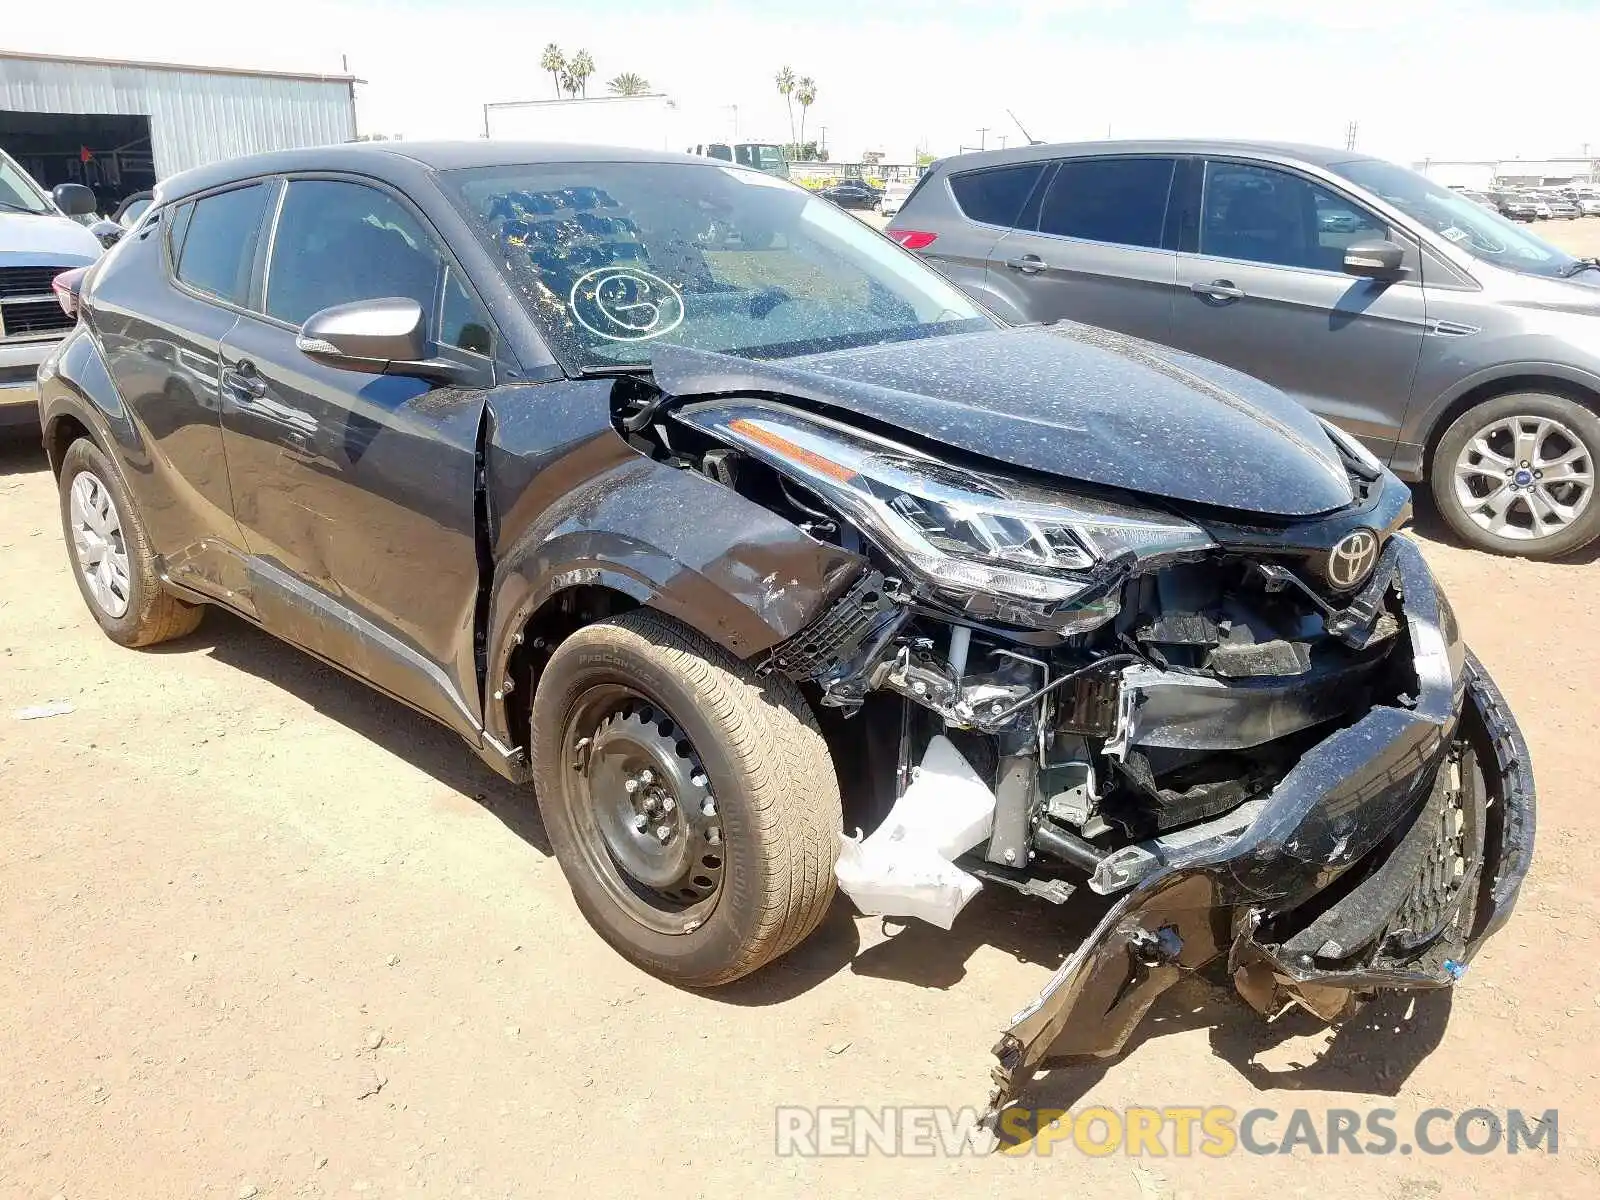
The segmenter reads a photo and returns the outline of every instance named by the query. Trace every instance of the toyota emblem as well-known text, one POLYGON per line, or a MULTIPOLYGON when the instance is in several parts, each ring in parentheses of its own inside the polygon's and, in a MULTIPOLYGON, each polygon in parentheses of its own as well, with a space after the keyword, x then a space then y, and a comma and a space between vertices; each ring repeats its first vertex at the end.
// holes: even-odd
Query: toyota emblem
POLYGON ((1377 536, 1368 529, 1357 529, 1339 540, 1329 552, 1326 573, 1329 582, 1335 589, 1348 590, 1364 582, 1372 571, 1378 558, 1379 546, 1377 536))

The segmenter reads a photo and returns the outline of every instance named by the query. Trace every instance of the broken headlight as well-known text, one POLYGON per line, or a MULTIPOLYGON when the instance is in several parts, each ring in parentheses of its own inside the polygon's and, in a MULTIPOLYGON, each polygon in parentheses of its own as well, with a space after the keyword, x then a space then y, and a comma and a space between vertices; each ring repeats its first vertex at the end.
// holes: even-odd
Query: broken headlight
POLYGON ((882 549, 939 592, 970 597, 992 606, 1001 618, 1017 616, 1017 606, 1051 616, 1050 626, 1064 632, 1086 632, 1115 616, 1120 605, 1114 587, 1106 587, 1109 564, 1163 554, 1204 549, 1214 544, 1203 530, 1181 519, 1092 497, 1057 492, 1019 498, 977 474, 944 464, 909 448, 840 424, 767 404, 749 403, 680 410, 678 418, 764 461, 815 491, 876 539, 882 549))

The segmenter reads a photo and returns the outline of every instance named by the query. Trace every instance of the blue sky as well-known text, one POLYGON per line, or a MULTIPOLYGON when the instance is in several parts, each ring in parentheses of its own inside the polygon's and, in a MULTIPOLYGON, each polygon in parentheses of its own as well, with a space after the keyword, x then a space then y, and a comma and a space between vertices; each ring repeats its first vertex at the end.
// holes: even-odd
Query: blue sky
POLYGON ((1359 147, 1395 159, 1557 155, 1600 149, 1600 109, 1590 57, 1600 42, 1600 0, 1323 0, 1099 0, 811 0, 807 3, 611 0, 602 6, 499 0, 274 0, 271 21, 251 21, 247 43, 215 0, 150 0, 130 22, 123 2, 72 0, 70 25, 39 5, 8 14, 0 38, 6 48, 337 71, 342 54, 368 83, 358 94, 362 128, 419 137, 475 135, 484 101, 547 97, 551 82, 536 66, 545 42, 590 49, 604 78, 634 70, 674 96, 705 126, 729 124, 736 104, 743 136, 786 139, 789 123, 771 77, 785 63, 819 84, 807 130, 824 128, 835 157, 855 158, 866 147, 903 159, 920 143, 941 154, 985 140, 1019 137, 1005 110, 1013 108, 1036 137, 1059 140, 1116 136, 1253 136, 1340 143, 1348 122, 1357 121, 1359 147))

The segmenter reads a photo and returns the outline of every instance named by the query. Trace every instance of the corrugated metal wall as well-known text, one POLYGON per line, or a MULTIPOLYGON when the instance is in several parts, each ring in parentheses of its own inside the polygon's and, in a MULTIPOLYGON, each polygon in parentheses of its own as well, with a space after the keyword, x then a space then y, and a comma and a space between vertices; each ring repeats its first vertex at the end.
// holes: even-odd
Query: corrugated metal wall
POLYGON ((245 75, 227 75, 175 70, 12 59, 0 56, 0 110, 55 113, 145 115, 151 118, 152 148, 157 176, 163 178, 182 170, 246 153, 349 141, 356 136, 351 86, 346 82, 245 75))

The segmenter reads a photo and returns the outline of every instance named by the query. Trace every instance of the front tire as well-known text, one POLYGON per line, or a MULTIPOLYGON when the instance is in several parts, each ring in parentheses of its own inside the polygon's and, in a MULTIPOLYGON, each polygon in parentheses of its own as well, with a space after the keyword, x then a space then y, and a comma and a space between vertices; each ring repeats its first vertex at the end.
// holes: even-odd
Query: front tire
POLYGON ((63 457, 59 480, 61 517, 68 553, 79 590, 94 619, 111 640, 130 648, 156 644, 192 632, 203 618, 204 608, 182 602, 164 590, 158 577, 156 559, 141 520, 117 470, 93 442, 82 437, 71 444, 63 457))
POLYGON ((1456 533, 1471 545, 1490 552, 1539 559, 1556 559, 1580 549, 1600 535, 1600 500, 1596 496, 1596 459, 1600 452, 1600 419, 1590 408, 1564 397, 1545 393, 1519 393, 1496 397, 1469 410, 1450 424, 1434 451, 1429 482, 1441 514, 1456 533))
POLYGON ((652 973, 682 986, 722 985, 758 969, 796 947, 820 922, 832 898, 842 805, 832 760, 807 704, 793 683, 782 676, 762 676, 703 637, 658 614, 641 610, 584 627, 560 644, 541 675, 533 705, 531 746, 539 806, 558 861, 587 920, 620 953, 652 973))

